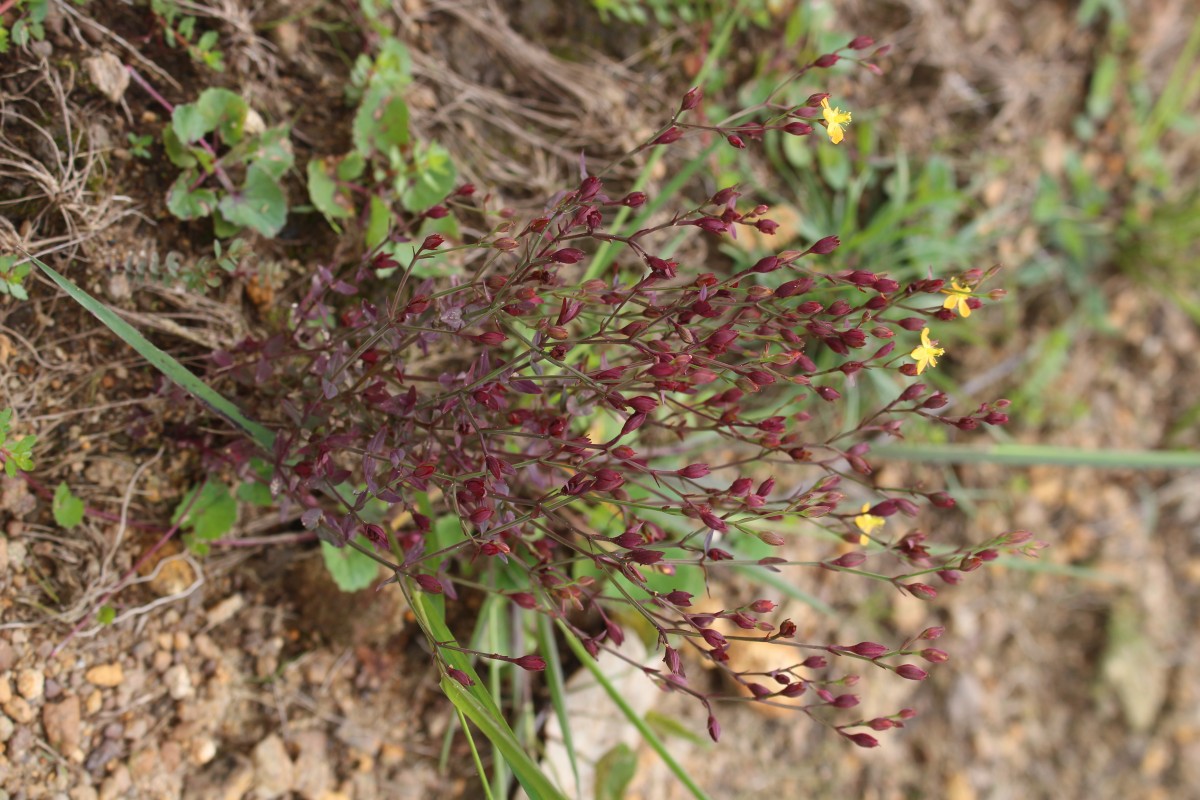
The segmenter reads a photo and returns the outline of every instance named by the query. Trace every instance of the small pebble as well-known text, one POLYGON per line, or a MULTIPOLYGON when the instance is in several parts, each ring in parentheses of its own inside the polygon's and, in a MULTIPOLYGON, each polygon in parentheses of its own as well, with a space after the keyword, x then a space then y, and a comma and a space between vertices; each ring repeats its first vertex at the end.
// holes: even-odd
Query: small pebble
POLYGON ((28 723, 34 719, 35 713, 32 707, 26 700, 20 697, 13 697, 3 706, 4 712, 18 724, 24 724, 28 723))
POLYGON ((168 669, 164 675, 164 681, 173 700, 181 700, 192 694, 193 688, 188 669, 182 665, 175 665, 168 669))
POLYGON ((23 669, 18 673, 17 680, 17 689, 21 696, 28 700, 34 700, 39 698, 43 695, 43 691, 45 687, 45 680, 44 675, 41 670, 33 669, 23 669))
POLYGON ((112 664, 98 665, 88 670, 85 675, 85 680, 94 685, 104 687, 112 687, 119 686, 124 680, 124 670, 118 662, 112 664))

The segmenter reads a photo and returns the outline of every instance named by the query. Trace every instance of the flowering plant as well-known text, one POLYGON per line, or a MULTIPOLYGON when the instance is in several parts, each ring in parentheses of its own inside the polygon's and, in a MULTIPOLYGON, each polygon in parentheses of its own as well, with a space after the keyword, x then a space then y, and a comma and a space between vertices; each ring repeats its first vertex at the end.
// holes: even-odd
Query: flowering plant
MULTIPOLYGON (((833 713, 858 704, 830 657, 859 659, 913 681, 928 674, 905 657, 944 662, 945 652, 918 644, 942 634, 932 627, 894 647, 870 642, 849 645, 802 643, 792 620, 771 618, 777 603, 763 596, 733 607, 698 611, 695 596, 741 567, 769 571, 816 569, 885 581, 901 592, 929 600, 1001 552, 1033 546, 1023 531, 968 546, 938 547, 924 531, 884 523, 953 507, 955 501, 937 488, 871 486, 870 443, 916 419, 966 430, 1007 422, 1003 399, 963 414, 942 414, 951 398, 918 382, 855 422, 844 417, 845 397, 870 369, 919 376, 945 354, 929 330, 983 305, 975 290, 987 276, 973 269, 950 284, 934 276, 902 283, 885 274, 829 264, 841 242, 833 236, 767 256, 741 272, 706 269, 660 250, 668 233, 722 240, 750 228, 769 236, 777 229, 767 206, 744 202, 737 186, 627 233, 610 227, 614 211, 644 206, 646 194, 616 189, 599 175, 588 174, 535 217, 521 222, 466 184, 414 217, 412 228, 454 212, 484 213, 496 223, 476 240, 456 242, 434 233, 414 241, 406 263, 378 248, 349 270, 318 269, 285 330, 215 356, 222 371, 248 386, 280 386, 272 487, 331 546, 355 548, 387 566, 406 590, 457 598, 483 590, 553 620, 595 657, 601 650, 619 651, 629 628, 648 632, 661 651, 661 666, 643 668, 662 688, 691 695, 709 710, 709 734, 719 738, 713 694, 689 683, 684 654, 712 663, 754 701, 769 704, 809 697, 802 711, 860 746, 875 746, 873 731, 902 726, 911 710, 871 719, 837 721, 833 713), (750 672, 731 666, 730 654, 744 640, 781 644, 778 668, 750 672), (789 537, 800 523, 818 528, 829 540, 823 558, 800 562, 789 557, 789 537), (605 272, 590 274, 590 251, 603 244, 621 253, 605 272), (430 278, 453 253, 465 271, 430 278), (368 520, 361 511, 371 501, 388 509, 382 519, 368 520), (921 343, 910 354, 896 345, 918 331, 921 343)), ((693 89, 668 123, 639 149, 671 146, 688 135, 721 136, 738 149, 772 131, 805 137, 823 120, 835 145, 851 118, 818 93, 798 107, 763 106, 765 119, 729 127, 690 121, 703 100, 693 89)), ((444 674, 466 687, 475 682, 447 653, 501 659, 529 671, 545 668, 544 656, 483 653, 435 641, 444 674)), ((809 66, 828 66, 839 58, 831 53, 809 66)), ((872 46, 861 37, 849 49, 872 46)))

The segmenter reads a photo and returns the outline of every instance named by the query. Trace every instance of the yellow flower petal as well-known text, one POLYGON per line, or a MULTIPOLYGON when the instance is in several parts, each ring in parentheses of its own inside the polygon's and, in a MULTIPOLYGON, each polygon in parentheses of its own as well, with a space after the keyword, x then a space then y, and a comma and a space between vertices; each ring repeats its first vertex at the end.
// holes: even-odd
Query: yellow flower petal
POLYGON ((828 133, 832 143, 834 144, 838 144, 842 142, 844 138, 843 129, 841 125, 831 123, 828 127, 828 133))

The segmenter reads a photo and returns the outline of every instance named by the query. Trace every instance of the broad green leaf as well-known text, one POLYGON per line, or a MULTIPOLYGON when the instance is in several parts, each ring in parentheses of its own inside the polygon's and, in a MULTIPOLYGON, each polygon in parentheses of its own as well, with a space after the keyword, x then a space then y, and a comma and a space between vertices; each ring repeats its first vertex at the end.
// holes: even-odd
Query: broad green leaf
POLYGON ((84 502, 72 493, 66 482, 61 482, 56 489, 52 503, 52 512, 56 523, 65 528, 70 528, 76 526, 82 521, 84 514, 84 502))
POLYGON ((225 196, 221 199, 219 207, 226 219, 232 223, 249 227, 268 237, 274 237, 282 228, 287 218, 287 201, 282 187, 269 173, 255 164, 248 169, 245 182, 238 193, 225 196))
POLYGON ((106 604, 100 607, 97 612, 97 622, 101 625, 110 625, 115 621, 116 615, 116 611, 113 606, 106 604))
MULTIPOLYGON (((376 578, 379 568, 378 563, 353 548, 347 547, 337 548, 322 540, 321 549, 324 562, 331 576, 339 589, 345 592, 354 592, 367 588, 376 578)), ((373 546, 365 537, 360 535, 354 540, 359 544, 369 548, 373 546)))

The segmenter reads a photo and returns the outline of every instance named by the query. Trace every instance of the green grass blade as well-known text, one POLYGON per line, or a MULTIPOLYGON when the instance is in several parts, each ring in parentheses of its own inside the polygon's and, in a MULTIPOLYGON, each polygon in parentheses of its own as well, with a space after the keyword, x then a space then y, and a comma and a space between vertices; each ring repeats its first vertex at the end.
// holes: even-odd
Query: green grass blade
POLYGON ((565 677, 557 649, 553 627, 549 618, 544 615, 539 615, 537 632, 540 651, 547 663, 546 677, 553 708, 559 723, 571 768, 576 796, 583 797, 580 780, 573 735, 567 710, 565 683, 565 677))
POLYGON ((275 435, 269 429, 245 416, 235 405, 188 370, 174 358, 150 342, 135 328, 109 308, 37 258, 26 254, 53 281, 78 303, 168 378, 187 391, 208 408, 222 417, 260 446, 267 453, 273 453, 275 435))
MULTIPOLYGON (((504 718, 502 712, 474 669, 468 656, 455 650, 439 648, 439 657, 447 664, 467 674, 474 683, 468 688, 448 676, 442 678, 441 688, 457 709, 463 713, 491 742, 498 756, 505 760, 531 800, 566 800, 565 796, 556 788, 522 747, 504 718)), ((458 646, 453 634, 445 623, 441 599, 406 586, 406 591, 412 611, 425 634, 431 641, 458 646)))
POLYGON ((1117 449, 1091 450, 1050 445, 996 444, 982 447, 928 444, 888 444, 872 448, 871 453, 880 459, 946 464, 984 463, 1013 466, 1059 465, 1108 469, 1200 469, 1200 451, 1121 450, 1117 449))
POLYGON ((576 636, 560 621, 556 621, 568 645, 630 722, 639 732, 643 738, 664 762, 671 771, 697 800, 711 800, 708 796, 694 781, 684 768, 673 758, 663 742, 649 725, 626 701, 619 691, 604 674, 576 636))
POLYGON ((493 795, 486 779, 486 774, 472 734, 465 716, 461 710, 456 707, 456 710, 460 725, 467 740, 476 770, 480 777, 486 800, 493 800, 493 795))

